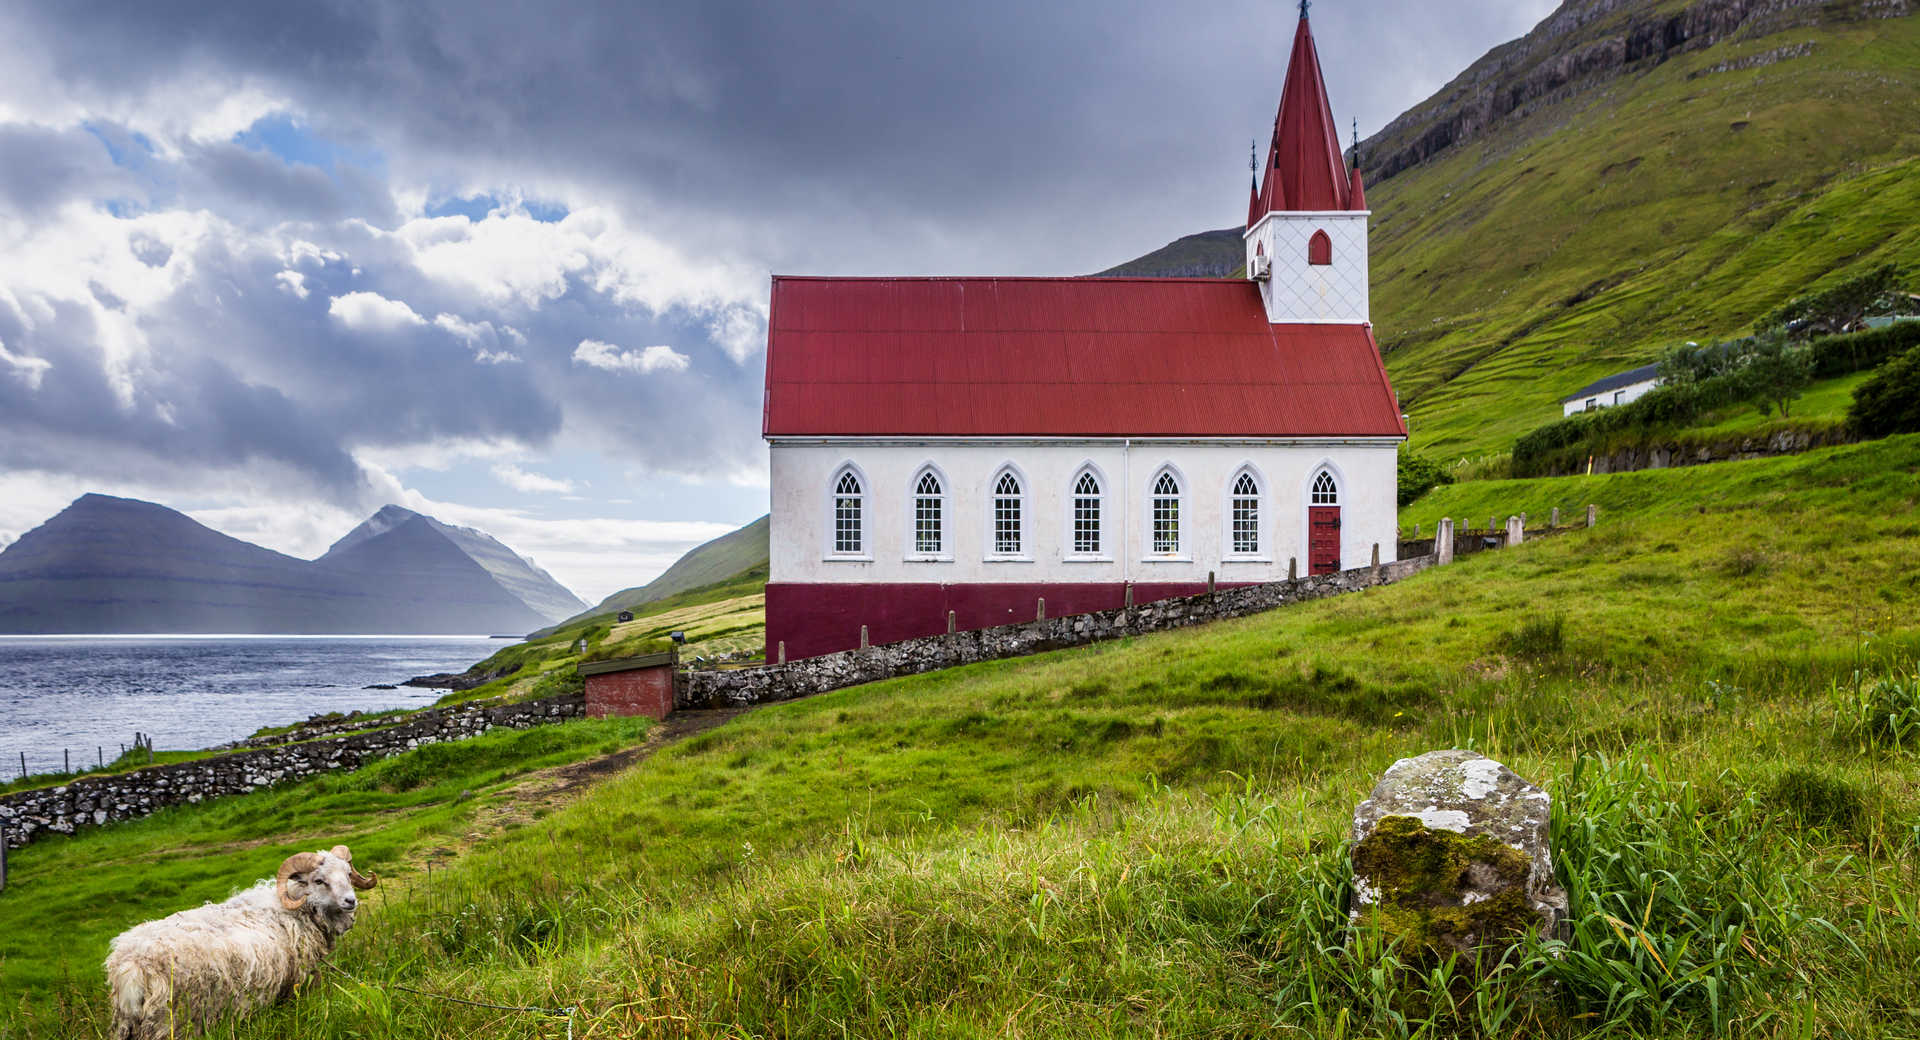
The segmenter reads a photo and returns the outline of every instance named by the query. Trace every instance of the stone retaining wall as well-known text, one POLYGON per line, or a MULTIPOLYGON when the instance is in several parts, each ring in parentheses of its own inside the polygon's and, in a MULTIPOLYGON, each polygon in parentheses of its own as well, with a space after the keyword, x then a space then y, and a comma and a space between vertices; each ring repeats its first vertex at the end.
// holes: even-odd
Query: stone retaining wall
POLYGON ((782 665, 735 671, 696 671, 688 674, 678 707, 727 707, 791 699, 840 688, 978 662, 1027 655, 1264 612, 1289 603, 1312 600, 1396 582, 1434 565, 1435 557, 1425 556, 1380 566, 1219 591, 1186 598, 1163 600, 1127 609, 1075 615, 907 641, 817 657, 782 665))
POLYGON ((19 848, 47 834, 71 834, 80 828, 142 817, 166 806, 245 792, 322 773, 354 769, 371 761, 430 744, 466 739, 500 727, 520 729, 583 717, 584 695, 574 695, 509 705, 462 705, 426 710, 402 723, 373 732, 243 752, 187 762, 154 766, 123 774, 79 778, 61 786, 0 796, 0 827, 4 827, 7 847, 19 848))

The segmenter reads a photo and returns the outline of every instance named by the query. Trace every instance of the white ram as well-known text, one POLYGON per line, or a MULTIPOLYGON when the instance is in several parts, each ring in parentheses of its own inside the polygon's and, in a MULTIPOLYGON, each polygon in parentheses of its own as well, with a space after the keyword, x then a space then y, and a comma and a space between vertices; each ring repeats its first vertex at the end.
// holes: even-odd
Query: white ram
POLYGON ((285 859, 273 881, 263 881, 221 903, 211 903, 138 925, 115 938, 104 965, 111 993, 114 1040, 164 1040, 199 1032, 219 1017, 245 1012, 289 996, 332 950, 337 939, 353 926, 358 900, 354 890, 375 887, 378 875, 360 875, 351 865, 351 850, 340 844, 325 852, 300 852, 285 859))

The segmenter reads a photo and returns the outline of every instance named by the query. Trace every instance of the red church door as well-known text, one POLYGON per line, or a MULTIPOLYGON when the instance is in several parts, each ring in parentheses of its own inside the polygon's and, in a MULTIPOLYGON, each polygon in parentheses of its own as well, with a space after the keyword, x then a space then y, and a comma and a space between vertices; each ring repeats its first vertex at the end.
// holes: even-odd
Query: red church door
POLYGON ((1310 535, 1309 539, 1310 575, 1337 573, 1340 569, 1341 555, 1340 525, 1340 506, 1314 506, 1309 508, 1310 535))

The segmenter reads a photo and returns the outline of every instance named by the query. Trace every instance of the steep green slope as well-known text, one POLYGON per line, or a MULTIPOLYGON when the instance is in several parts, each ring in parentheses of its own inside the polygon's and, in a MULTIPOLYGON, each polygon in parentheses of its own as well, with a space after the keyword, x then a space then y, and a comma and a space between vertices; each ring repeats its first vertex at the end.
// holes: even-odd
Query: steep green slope
POLYGON ((1236 227, 1184 236, 1153 252, 1101 272, 1093 277, 1223 277, 1244 264, 1243 229, 1236 227))
POLYGON ((589 619, 636 609, 644 605, 709 586, 732 586, 752 581, 756 575, 763 584, 770 553, 769 542, 770 517, 763 517, 740 529, 696 547, 685 554, 664 572, 647 585, 616 592, 588 610, 532 634, 529 638, 541 638, 589 619))
MULTIPOLYGON (((1629 65, 1617 76, 1526 105, 1461 143, 1372 186, 1375 323, 1418 448, 1454 458, 1504 450, 1518 434, 1558 416, 1557 399, 1594 378, 1652 360, 1676 341, 1742 334, 1756 318, 1806 289, 1880 262, 1920 262, 1920 19, 1901 17, 1794 28, 1629 65)), ((1422 123, 1415 112, 1406 126, 1367 143, 1363 151, 1392 156, 1422 123)), ((1606 35, 1605 23, 1561 44, 1573 53, 1606 35)), ((1665 6, 1642 1, 1609 16, 1627 20, 1665 6)), ((1830 4, 1839 16, 1855 5, 1830 4)))
MULTIPOLYGON (((1864 727, 1855 692, 1910 669, 1920 646, 1919 435, 1786 458, 1598 478, 1474 484, 1414 505, 1407 516, 1602 504, 1601 528, 1469 558, 1394 586, 1233 622, 871 685, 761 710, 658 754, 564 809, 479 848, 445 871, 391 874, 334 958, 348 973, 237 1031, 237 1036, 560 1036, 561 1023, 415 998, 399 986, 501 1004, 580 1007, 575 1035, 1064 1037, 1179 1036, 1906 1036, 1919 1021, 1920 910, 1911 883, 1920 865, 1920 759, 1864 727), (1578 930, 1566 947, 1537 947, 1470 996, 1345 955, 1344 843, 1353 805, 1396 757, 1452 745, 1477 747, 1546 784, 1556 799, 1556 865, 1575 890, 1578 930)), ((21 1037, 85 1035, 99 1022, 93 948, 48 948, 7 967, 36 983, 5 1015, 21 1037)), ((34 845, 15 860, 18 874, 51 895, 91 881, 94 842, 126 860, 172 848, 159 828, 34 845)), ((132 915, 100 900, 97 921, 66 920, 75 934, 106 935, 132 915)), ((204 876, 174 896, 189 903, 228 879, 204 876)))

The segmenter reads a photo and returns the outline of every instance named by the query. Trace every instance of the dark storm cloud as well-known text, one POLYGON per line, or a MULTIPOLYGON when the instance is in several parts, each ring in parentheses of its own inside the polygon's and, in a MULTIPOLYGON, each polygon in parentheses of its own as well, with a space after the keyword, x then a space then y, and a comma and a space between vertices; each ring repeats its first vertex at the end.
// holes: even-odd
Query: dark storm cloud
MULTIPOLYGON (((1003 0, 930 5, 874 1, 829 5, 692 0, 683 3, 551 5, 440 1, 376 6, 320 3, 269 15, 258 4, 44 4, 35 14, 65 73, 107 93, 144 88, 192 66, 268 81, 313 108, 383 124, 397 165, 440 175, 463 168, 521 181, 586 182, 620 191, 680 237, 705 236, 731 249, 753 246, 771 263, 843 270, 976 268, 1075 274, 1158 245, 1158 236, 1229 223, 1239 215, 1246 143, 1269 125, 1296 16, 1293 5, 1265 0, 1211 5, 1003 0)), ((1523 31, 1550 8, 1544 1, 1489 5, 1411 0, 1343 5, 1326 1, 1313 10, 1338 114, 1378 128, 1495 43, 1523 31)))
MULTIPOLYGON (((340 504, 366 489, 354 451, 472 440, 546 447, 571 438, 641 468, 689 474, 735 473, 765 459, 757 438, 761 371, 753 338, 768 272, 1084 274, 1244 215, 1247 141, 1268 133, 1297 16, 1293 4, 983 0, 970 4, 669 2, 554 5, 476 0, 69 3, 0 8, 0 63, 32 60, 35 75, 0 83, 0 247, 14 225, 76 271, 72 286, 1 286, 0 427, 0 465, 83 473, 269 465, 302 475, 340 504), (613 232, 500 223, 439 222, 408 221, 423 191, 430 201, 474 194, 597 211, 613 232), (46 246, 100 227, 47 228, 71 200, 159 218, 101 254, 46 246), (266 132, 184 132, 207 106, 253 95, 285 104, 266 132), (662 346, 688 358, 685 369, 596 368, 573 357, 585 339, 631 354, 662 346), (447 243, 475 247, 444 263, 426 256, 447 243)), ((1343 5, 1325 0, 1312 11, 1338 117, 1375 129, 1546 12, 1550 0, 1494 5, 1398 0, 1343 5)))

